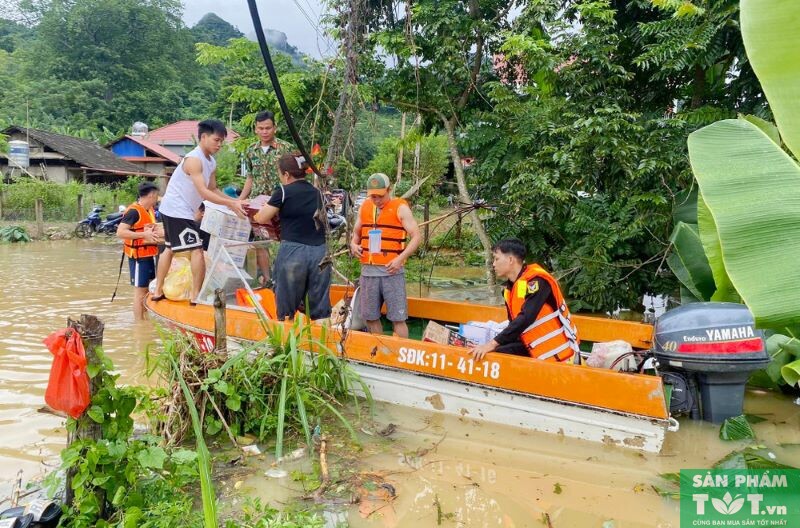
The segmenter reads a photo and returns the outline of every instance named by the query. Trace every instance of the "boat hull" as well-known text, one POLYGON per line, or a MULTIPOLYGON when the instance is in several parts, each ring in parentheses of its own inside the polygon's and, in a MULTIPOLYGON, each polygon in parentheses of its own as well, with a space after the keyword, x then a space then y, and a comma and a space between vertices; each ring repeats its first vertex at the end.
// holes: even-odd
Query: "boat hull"
POLYGON ((465 418, 518 427, 580 439, 642 450, 648 452, 660 452, 669 424, 665 421, 603 410, 514 392, 432 378, 353 362, 355 369, 369 388, 374 400, 425 410, 432 410, 465 418))
MULTIPOLYGON (((375 400, 554 434, 651 452, 659 452, 670 424, 660 377, 621 373, 588 367, 537 361, 504 354, 489 354, 483 362, 474 362, 464 348, 352 331, 344 334, 312 324, 312 334, 329 349, 341 353, 362 377, 375 400)), ((154 303, 148 299, 146 305, 149 311, 164 323, 194 336, 200 348, 210 352, 214 349, 213 308, 206 306, 166 301, 154 303)), ((247 345, 264 339, 267 331, 254 312, 227 308, 227 342, 247 345)), ((455 309, 449 304, 456 304, 461 318, 474 317, 474 310, 493 308, 442 301, 423 302, 416 311, 410 298, 410 315, 423 310, 427 319, 452 320, 455 309)), ((646 331, 624 323, 621 330, 641 334, 640 342, 647 337, 646 331)), ((291 331, 291 323, 269 321, 269 325, 282 326, 284 332, 291 331)), ((597 319, 590 322, 599 328, 597 319)))

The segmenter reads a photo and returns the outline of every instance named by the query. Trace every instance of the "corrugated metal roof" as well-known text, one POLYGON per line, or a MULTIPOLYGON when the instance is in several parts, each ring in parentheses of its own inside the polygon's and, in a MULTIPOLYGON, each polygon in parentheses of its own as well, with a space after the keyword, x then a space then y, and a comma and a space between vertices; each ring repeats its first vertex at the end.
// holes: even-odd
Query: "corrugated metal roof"
MULTIPOLYGON (((181 156, 158 144, 147 140, 139 136, 126 135, 125 138, 135 142, 159 156, 177 165, 180 164, 181 156)), ((112 144, 118 142, 116 141, 112 142, 112 144)))
MULTIPOLYGON (((162 145, 178 145, 191 146, 197 144, 197 128, 200 120, 182 120, 151 131, 144 137, 146 141, 162 145)), ((226 142, 231 142, 240 137, 236 132, 229 128, 227 133, 226 142)))
POLYGON ((118 157, 112 152, 92 141, 74 137, 36 129, 12 126, 3 131, 7 135, 14 133, 26 134, 32 139, 61 154, 87 169, 120 174, 142 175, 155 176, 155 174, 145 171, 141 168, 118 157))

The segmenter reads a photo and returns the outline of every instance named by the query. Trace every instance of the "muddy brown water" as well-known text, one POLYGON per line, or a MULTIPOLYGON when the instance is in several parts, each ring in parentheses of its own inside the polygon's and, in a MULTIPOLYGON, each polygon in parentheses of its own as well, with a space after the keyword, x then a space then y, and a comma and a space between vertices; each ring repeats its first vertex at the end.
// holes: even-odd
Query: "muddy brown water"
MULTIPOLYGON (((376 406, 375 423, 398 425, 390 439, 375 439, 376 448, 365 450, 361 470, 377 472, 396 489, 397 498, 389 503, 375 501, 373 509, 353 507, 341 509, 338 519, 357 527, 399 527, 442 526, 541 527, 545 512, 554 527, 678 527, 678 505, 657 495, 650 486, 659 484, 658 474, 686 468, 705 468, 744 444, 719 441, 717 425, 682 420, 680 432, 668 435, 662 454, 649 454, 479 422, 470 419, 380 404, 376 406)), ((41 341, 49 332, 65 327, 67 317, 87 313, 99 315, 106 323, 104 347, 127 382, 143 382, 146 349, 158 340, 151 323, 133 324, 130 307, 131 293, 124 269, 118 299, 109 304, 119 265, 119 247, 107 240, 41 242, 24 245, 0 245, 0 501, 6 498, 20 470, 24 481, 37 478, 55 467, 65 441, 64 420, 41 411, 51 358, 41 341)), ((760 444, 767 446, 780 462, 800 467, 800 408, 790 397, 767 392, 749 391, 744 410, 768 419, 754 426, 760 444)), ((263 475, 271 460, 267 456, 259 469, 238 483, 238 490, 280 504, 302 492, 302 485, 290 478, 270 479, 263 475)), ((475 288, 464 289, 463 296, 475 299, 482 294, 475 288)), ((309 460, 294 462, 297 469, 311 469, 309 460)))

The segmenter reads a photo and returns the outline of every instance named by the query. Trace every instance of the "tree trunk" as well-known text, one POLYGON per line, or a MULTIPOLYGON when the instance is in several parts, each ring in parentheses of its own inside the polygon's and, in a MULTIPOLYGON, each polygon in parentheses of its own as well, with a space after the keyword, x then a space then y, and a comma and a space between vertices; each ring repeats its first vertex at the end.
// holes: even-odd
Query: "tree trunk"
POLYGON ((705 96, 706 86, 705 70, 697 64, 694 69, 694 81, 692 90, 691 109, 695 109, 699 108, 703 105, 705 96))
MULTIPOLYGON (((82 314, 79 322, 68 318, 68 327, 77 331, 81 336, 86 354, 87 366, 99 363, 96 350, 102 347, 104 324, 101 320, 92 315, 82 314)), ((78 419, 75 433, 68 433, 67 447, 76 441, 87 439, 98 441, 102 438, 101 426, 85 414, 78 419)), ((65 504, 71 505, 74 499, 74 492, 71 485, 76 470, 72 469, 66 473, 65 498, 65 504)), ((105 502, 105 492, 98 487, 96 493, 100 507, 99 518, 104 518, 105 502)), ((98 389, 97 384, 99 380, 90 378, 89 396, 94 397, 98 389)))
POLYGON ((342 17, 346 22, 343 28, 344 34, 344 45, 345 67, 343 85, 335 115, 332 133, 324 166, 327 172, 332 171, 342 156, 346 156, 348 150, 352 151, 351 140, 356 121, 355 103, 358 97, 357 87, 358 83, 358 65, 359 49, 364 33, 364 0, 348 0, 346 13, 341 13, 342 17))
POLYGON ((403 163, 404 153, 404 149, 403 140, 405 135, 406 121, 406 113, 402 112, 401 123, 400 139, 401 141, 398 156, 395 185, 396 186, 401 182, 403 163))
MULTIPOLYGON (((454 165, 454 169, 460 201, 467 205, 472 201, 468 193, 463 166, 456 139, 454 119, 448 119, 442 115, 441 116, 446 132, 452 161, 454 165)), ((469 212, 471 223, 483 247, 488 283, 493 286, 496 282, 496 278, 492 264, 492 244, 476 211, 472 210, 469 212)))
POLYGON ((424 228, 423 243, 426 248, 429 242, 430 232, 429 226, 430 216, 430 202, 429 200, 425 202, 424 207, 423 219, 424 221, 424 228))

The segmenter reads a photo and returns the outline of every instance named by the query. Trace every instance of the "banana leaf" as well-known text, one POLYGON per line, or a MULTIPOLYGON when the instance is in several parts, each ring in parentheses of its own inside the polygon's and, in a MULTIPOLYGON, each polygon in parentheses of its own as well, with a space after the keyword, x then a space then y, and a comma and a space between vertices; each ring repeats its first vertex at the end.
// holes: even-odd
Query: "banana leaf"
POLYGON ((764 91, 784 142, 796 157, 800 158, 800 79, 800 34, 797 27, 800 20, 800 3, 796 0, 740 0, 740 19, 742 35, 749 61, 764 91))
POLYGON ((724 265, 716 223, 702 195, 698 195, 697 212, 699 234, 713 277, 716 289, 711 297, 711 301, 724 302, 740 302, 740 299, 729 277, 724 265))
POLYGON ((671 236, 671 241, 673 245, 673 250, 667 262, 673 272, 679 280, 691 293, 694 297, 703 300, 709 300, 716 290, 714 279, 699 236, 697 232, 697 228, 683 222, 678 222, 671 236))
POLYGON ((792 362, 785 365, 781 368, 781 374, 786 383, 793 386, 797 385, 800 380, 800 360, 796 360, 792 362))
POLYGON ((673 223, 677 226, 679 222, 697 225, 698 190, 696 184, 690 188, 679 192, 674 196, 673 219, 673 223))
POLYGON ((731 441, 756 438, 755 433, 745 415, 738 416, 725 419, 720 428, 719 437, 722 440, 731 441))
MULTIPOLYGON (((680 301, 681 305, 688 304, 694 302, 702 302, 705 300, 696 296, 687 288, 682 284, 680 286, 680 301)), ((681 280, 679 276, 679 280, 681 280)))
MULTIPOLYGON (((800 244, 792 243, 800 229, 800 167, 759 128, 746 120, 723 120, 690 134, 688 142, 690 160, 706 208, 715 225, 722 263, 733 286, 753 314, 757 325, 762 328, 780 328, 800 322, 800 297, 797 293, 797 264, 800 260, 800 244)), ((706 240, 712 234, 704 229, 702 208, 699 204, 698 211, 701 238, 713 271, 716 263, 706 240)))
POLYGON ((777 385, 783 384, 788 382, 782 374, 782 368, 796 359, 800 359, 800 340, 781 334, 776 333, 768 337, 766 341, 766 345, 767 351, 771 358, 771 362, 765 369, 766 374, 768 375, 771 381, 777 385))
POLYGON ((739 119, 745 120, 755 125, 765 133, 776 145, 781 146, 781 137, 778 128, 773 124, 765 120, 753 115, 738 115, 739 119))

